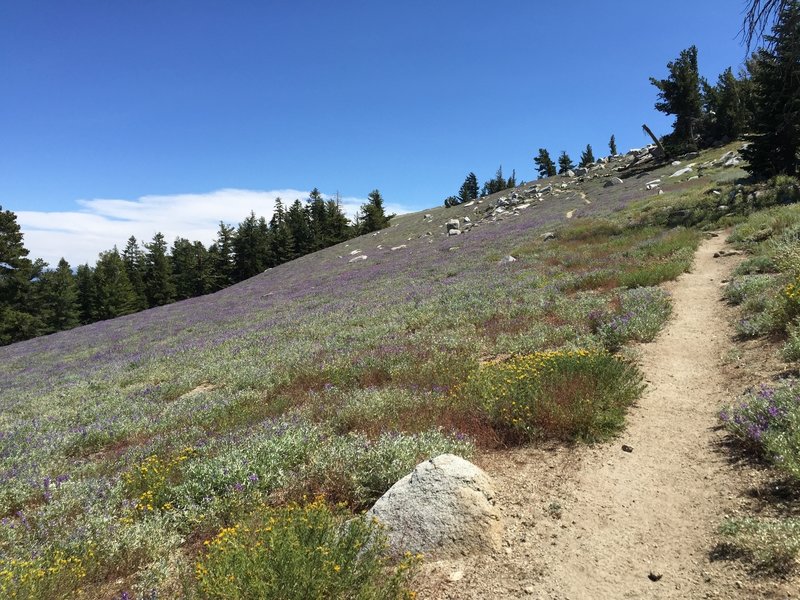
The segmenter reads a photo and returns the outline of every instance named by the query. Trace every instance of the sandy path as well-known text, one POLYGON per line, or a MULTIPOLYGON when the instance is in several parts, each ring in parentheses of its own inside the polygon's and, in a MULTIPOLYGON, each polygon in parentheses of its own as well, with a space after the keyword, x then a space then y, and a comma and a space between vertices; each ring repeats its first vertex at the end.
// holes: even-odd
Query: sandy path
POLYGON ((710 562, 709 553, 714 544, 714 533, 725 513, 735 508, 741 487, 723 453, 715 450, 723 434, 716 429, 718 409, 730 396, 719 364, 730 345, 731 329, 720 302, 721 282, 730 272, 734 258, 714 259, 713 254, 724 246, 723 236, 707 239, 697 251, 694 270, 668 286, 674 297, 674 317, 654 343, 641 345, 641 362, 649 388, 639 403, 630 412, 625 433, 613 442, 588 448, 522 449, 485 456, 478 462, 494 477, 507 528, 504 552, 430 564, 425 567, 421 596, 431 598, 542 598, 562 600, 644 598, 761 598, 763 590, 750 589, 748 579, 736 576, 732 563, 710 562), (662 575, 658 581, 651 581, 649 574, 662 575), (622 451, 623 443, 633 448, 632 452, 622 451))

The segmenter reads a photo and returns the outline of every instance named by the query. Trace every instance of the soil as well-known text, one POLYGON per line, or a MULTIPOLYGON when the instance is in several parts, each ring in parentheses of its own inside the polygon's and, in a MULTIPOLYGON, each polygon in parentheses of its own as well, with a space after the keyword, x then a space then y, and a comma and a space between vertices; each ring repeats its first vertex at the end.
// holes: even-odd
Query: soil
POLYGON ((772 475, 761 467, 736 462, 725 446, 725 432, 718 427, 717 413, 722 406, 777 368, 771 359, 747 360, 743 353, 761 357, 775 355, 757 348, 742 348, 734 343, 731 309, 721 299, 723 285, 739 258, 734 256, 714 257, 725 245, 724 234, 707 239, 697 251, 693 271, 666 286, 674 298, 674 317, 654 342, 635 349, 649 389, 629 414, 624 432, 612 442, 590 446, 567 447, 557 444, 483 453, 475 460, 494 479, 505 526, 503 548, 498 552, 443 561, 426 561, 415 582, 420 598, 533 598, 559 600, 717 598, 740 599, 797 597, 800 593, 798 581, 754 574, 742 562, 718 558, 719 526, 726 516, 765 508, 757 491, 769 487, 772 475))

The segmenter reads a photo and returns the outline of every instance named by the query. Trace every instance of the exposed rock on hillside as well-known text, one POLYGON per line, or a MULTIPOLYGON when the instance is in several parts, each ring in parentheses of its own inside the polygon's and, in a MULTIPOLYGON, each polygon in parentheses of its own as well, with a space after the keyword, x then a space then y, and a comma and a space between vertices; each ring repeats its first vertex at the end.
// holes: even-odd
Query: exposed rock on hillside
POLYGON ((411 551, 439 557, 451 557, 497 549, 503 536, 499 511, 494 504, 495 492, 491 480, 480 468, 460 457, 450 454, 444 454, 420 464, 408 475, 396 483, 376 502, 366 515, 376 518, 386 526, 391 548, 396 552, 411 551))

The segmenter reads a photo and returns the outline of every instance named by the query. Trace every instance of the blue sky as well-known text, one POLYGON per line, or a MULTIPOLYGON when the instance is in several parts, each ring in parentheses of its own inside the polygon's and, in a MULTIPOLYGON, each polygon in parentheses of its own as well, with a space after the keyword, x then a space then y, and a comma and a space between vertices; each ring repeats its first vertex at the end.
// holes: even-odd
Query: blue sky
POLYGON ((210 242, 218 220, 236 223, 251 209, 268 216, 275 195, 291 200, 316 186, 326 194, 340 193, 352 209, 376 187, 395 210, 416 210, 435 205, 456 191, 470 170, 483 182, 501 165, 507 175, 515 168, 518 179, 536 179, 532 158, 541 146, 555 156, 564 149, 575 159, 588 142, 600 156, 613 132, 622 151, 648 143, 639 126, 646 121, 659 135, 668 132, 671 120, 652 108, 657 96, 647 77, 666 77, 666 64, 692 43, 698 46, 701 72, 712 80, 727 66, 739 67, 746 52, 737 39, 745 0, 674 0, 668 3, 634 1, 549 3, 524 1, 360 2, 161 0, 0 0, 0 205, 17 213, 31 255, 53 262, 63 253, 72 263, 94 260, 98 251, 123 242, 130 234, 148 240, 156 230, 210 242))

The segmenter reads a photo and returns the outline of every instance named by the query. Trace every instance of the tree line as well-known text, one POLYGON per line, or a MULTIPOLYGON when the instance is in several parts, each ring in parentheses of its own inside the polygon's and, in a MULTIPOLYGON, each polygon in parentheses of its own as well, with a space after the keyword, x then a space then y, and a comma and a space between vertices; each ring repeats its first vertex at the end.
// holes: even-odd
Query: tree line
POLYGON ((444 201, 444 206, 448 207, 453 206, 474 200, 480 197, 484 197, 506 189, 517 187, 516 174, 514 169, 508 179, 503 177, 502 164, 497 170, 494 178, 486 181, 481 189, 479 186, 477 178, 474 172, 468 173, 457 195, 448 197, 444 201))
POLYGON ((769 177, 780 174, 797 175, 800 167, 800 2, 795 0, 777 3, 765 3, 777 11, 772 33, 763 37, 766 45, 753 53, 737 76, 728 67, 713 85, 699 75, 697 47, 693 46, 681 52, 677 59, 667 64, 669 75, 664 79, 651 78, 651 82, 658 90, 657 110, 675 117, 672 132, 663 138, 664 147, 671 153, 687 152, 742 137, 750 143, 742 152, 748 163, 747 168, 756 177, 769 177))
MULTIPOLYGON (((713 85, 699 74, 697 47, 693 46, 680 52, 677 59, 667 64, 668 76, 662 79, 651 77, 650 81, 658 90, 657 110, 675 117, 672 131, 660 140, 669 154, 676 155, 724 143, 734 139, 745 138, 750 144, 742 151, 752 175, 766 177, 782 174, 796 175, 800 167, 800 3, 796 0, 751 0, 746 11, 742 33, 748 45, 755 39, 766 41, 766 46, 755 51, 736 76, 731 67, 722 72, 713 85), (763 35, 766 24, 774 16, 775 22, 770 35, 763 35)), ((533 160, 540 179, 564 174, 577 167, 566 151, 561 151, 556 165, 547 148, 540 148, 533 160)), ((478 198, 475 173, 469 173, 457 196, 452 196, 445 200, 446 207, 478 198)), ((595 162, 592 146, 588 143, 577 166, 586 167, 595 162)), ((611 155, 617 155, 618 151, 613 133, 607 146, 611 155)), ((489 194, 507 188, 498 169, 499 182, 489 194)), ((487 195, 488 181, 482 193, 487 195)))
POLYGON ((121 252, 115 247, 100 254, 94 266, 82 264, 74 271, 63 257, 52 270, 42 259, 31 260, 14 213, 0 208, 0 346, 27 339, 217 291, 283 263, 360 235, 386 228, 392 215, 386 215, 382 196, 377 189, 371 192, 352 223, 337 200, 327 199, 315 188, 304 203, 298 199, 287 207, 278 197, 269 221, 252 213, 235 227, 220 222, 215 240, 207 247, 201 242, 178 237, 170 247, 160 232, 143 245, 132 235, 121 252))

